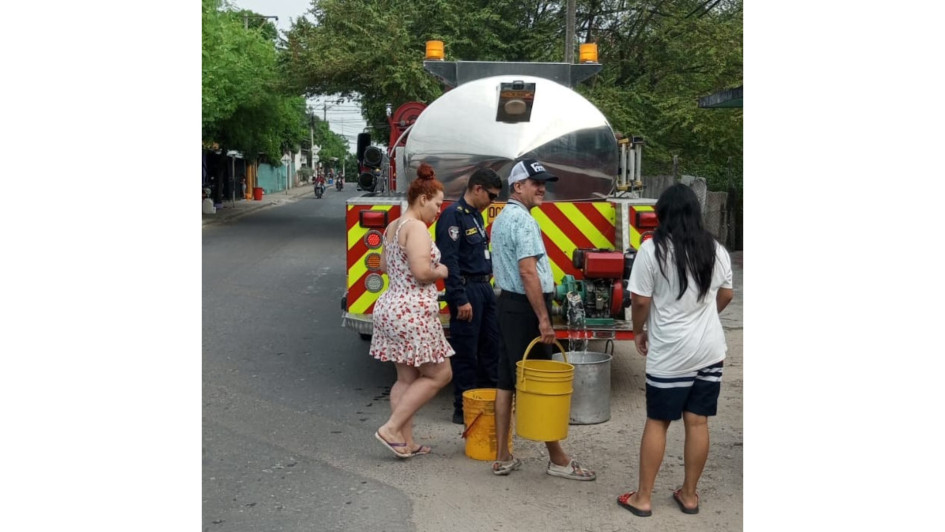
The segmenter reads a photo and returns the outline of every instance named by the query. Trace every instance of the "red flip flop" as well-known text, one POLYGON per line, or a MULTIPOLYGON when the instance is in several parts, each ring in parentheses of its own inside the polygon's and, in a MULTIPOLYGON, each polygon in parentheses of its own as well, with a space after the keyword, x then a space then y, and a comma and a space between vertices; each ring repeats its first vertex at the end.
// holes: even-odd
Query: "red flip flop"
POLYGON ((641 517, 648 517, 652 515, 652 510, 642 510, 631 505, 628 501, 636 492, 630 492, 622 495, 617 498, 618 505, 623 507, 628 510, 635 515, 641 517))
MULTIPOLYGON (((680 488, 673 493, 673 498, 679 507, 682 512, 686 514, 699 514, 699 507, 698 502, 695 508, 687 508, 684 504, 680 496, 681 490, 680 488)), ((698 493, 696 496, 698 501, 698 493)))

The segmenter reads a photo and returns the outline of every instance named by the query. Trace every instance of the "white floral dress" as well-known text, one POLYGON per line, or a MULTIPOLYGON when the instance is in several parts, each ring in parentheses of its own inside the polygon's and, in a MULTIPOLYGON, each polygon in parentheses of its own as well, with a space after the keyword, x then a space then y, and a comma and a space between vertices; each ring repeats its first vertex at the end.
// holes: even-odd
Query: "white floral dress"
MULTIPOLYGON (((454 351, 446 339, 439 318, 438 292, 435 283, 424 284, 419 282, 410 271, 405 250, 399 246, 399 232, 406 223, 414 220, 406 219, 398 224, 393 242, 387 242, 385 231, 385 246, 389 284, 389 288, 376 302, 373 313, 373 333, 369 355, 381 361, 391 361, 416 367, 429 362, 444 362, 446 358, 453 355, 454 351)), ((433 242, 430 257, 433 263, 440 262, 440 252, 433 242)))

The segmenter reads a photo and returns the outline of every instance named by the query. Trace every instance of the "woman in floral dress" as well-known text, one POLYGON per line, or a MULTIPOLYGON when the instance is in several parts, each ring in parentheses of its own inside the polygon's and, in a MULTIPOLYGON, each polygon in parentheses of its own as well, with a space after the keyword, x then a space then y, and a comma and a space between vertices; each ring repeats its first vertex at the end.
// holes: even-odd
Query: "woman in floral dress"
POLYGON ((418 169, 417 176, 407 191, 408 209, 387 227, 381 267, 389 276, 389 288, 376 302, 373 314, 373 334, 370 351, 371 356, 381 361, 395 362, 397 379, 390 392, 391 416, 375 433, 375 438, 397 456, 403 458, 430 453, 431 447, 415 444, 412 429, 414 414, 451 381, 451 367, 446 358, 455 354, 445 337, 439 318, 436 281, 447 277, 447 267, 440 262, 440 252, 431 239, 428 228, 438 217, 444 198, 443 186, 436 178, 432 167, 425 163, 418 169))

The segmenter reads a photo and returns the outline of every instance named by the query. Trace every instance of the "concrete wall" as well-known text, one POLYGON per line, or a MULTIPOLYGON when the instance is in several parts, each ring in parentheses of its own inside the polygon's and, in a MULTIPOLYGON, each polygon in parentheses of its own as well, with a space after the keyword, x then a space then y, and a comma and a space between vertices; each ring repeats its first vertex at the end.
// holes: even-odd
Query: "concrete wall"
MULTIPOLYGON (((727 247, 730 233, 727 199, 729 195, 725 192, 711 192, 707 190, 705 179, 700 177, 688 176, 682 176, 680 181, 692 187, 700 201, 702 208, 705 226, 719 241, 723 245, 727 247)), ((641 178, 645 187, 641 196, 647 198, 658 199, 661 193, 677 181, 673 176, 646 176, 641 178)))

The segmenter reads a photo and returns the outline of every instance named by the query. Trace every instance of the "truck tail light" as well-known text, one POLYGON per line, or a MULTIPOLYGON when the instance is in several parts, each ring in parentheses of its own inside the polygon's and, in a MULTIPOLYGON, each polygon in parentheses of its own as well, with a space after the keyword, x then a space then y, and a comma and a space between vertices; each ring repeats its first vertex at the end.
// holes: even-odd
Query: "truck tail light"
POLYGON ((655 212, 637 212, 636 226, 638 230, 650 230, 655 229, 658 225, 657 217, 655 212))
POLYGON ((367 291, 371 293, 375 293, 380 292, 383 288, 384 283, 383 279, 381 275, 377 273, 371 273, 366 277, 365 282, 365 287, 367 291))
POLYGON ((379 231, 375 230, 371 230, 365 235, 364 240, 365 244, 368 249, 375 249, 381 246, 383 240, 383 236, 379 231))
POLYGON ((365 265, 368 270, 372 271, 376 271, 380 269, 381 260, 381 256, 378 252, 373 252, 368 254, 365 258, 365 265))
POLYGON ((388 224, 388 211, 372 210, 362 210, 359 214, 359 220, 361 227, 370 228, 377 228, 381 229, 386 227, 388 224))

